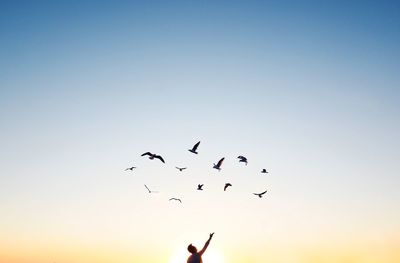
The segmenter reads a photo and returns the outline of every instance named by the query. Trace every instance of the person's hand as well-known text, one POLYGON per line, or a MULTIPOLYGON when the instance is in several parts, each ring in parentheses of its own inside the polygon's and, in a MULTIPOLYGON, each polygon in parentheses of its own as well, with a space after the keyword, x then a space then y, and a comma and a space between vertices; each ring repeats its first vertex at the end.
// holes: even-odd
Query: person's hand
POLYGON ((210 234, 210 239, 213 237, 214 233, 214 232, 210 234))

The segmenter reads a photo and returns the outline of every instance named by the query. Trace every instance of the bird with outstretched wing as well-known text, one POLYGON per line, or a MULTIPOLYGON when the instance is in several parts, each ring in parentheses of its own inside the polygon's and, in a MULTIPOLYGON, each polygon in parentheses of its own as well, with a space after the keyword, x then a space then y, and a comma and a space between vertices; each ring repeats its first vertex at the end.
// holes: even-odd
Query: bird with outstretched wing
POLYGON ((214 162, 213 168, 214 168, 220 171, 221 170, 221 166, 225 158, 226 157, 224 157, 220 159, 216 165, 214 162))
POLYGON ((263 198, 262 197, 266 192, 267 194, 267 190, 261 193, 252 193, 255 195, 259 196, 259 198, 263 198))
POLYGON ((198 154, 197 149, 200 143, 200 141, 196 143, 193 147, 194 148, 187 150, 195 154, 198 154))

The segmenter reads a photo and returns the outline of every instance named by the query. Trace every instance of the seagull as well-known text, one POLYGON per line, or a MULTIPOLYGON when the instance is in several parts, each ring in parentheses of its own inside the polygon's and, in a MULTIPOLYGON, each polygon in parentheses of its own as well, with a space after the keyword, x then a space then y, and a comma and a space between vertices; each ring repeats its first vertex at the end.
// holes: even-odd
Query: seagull
POLYGON ((265 191, 261 193, 252 193, 255 195, 259 196, 261 199, 262 197, 267 191, 268 190, 265 191))
POLYGON ((200 141, 196 143, 193 147, 194 148, 187 150, 195 154, 198 154, 198 152, 196 151, 200 143, 200 141))
POLYGON ((223 157, 223 158, 219 160, 217 164, 214 163, 213 168, 214 168, 220 171, 221 170, 221 166, 223 162, 225 157, 223 157))
POLYGON ((204 190, 202 188, 204 184, 198 184, 197 190, 202 190, 200 191, 204 190))
POLYGON ((261 173, 268 173, 268 170, 267 172, 265 168, 263 169, 262 169, 261 173))
POLYGON ((233 186, 229 183, 226 183, 224 187, 224 191, 226 191, 226 190, 229 186, 233 186))
POLYGON ((182 172, 184 170, 188 168, 186 167, 181 167, 183 168, 179 167, 174 167, 177 169, 182 172))
POLYGON ((170 198, 169 201, 173 200, 180 201, 178 202, 182 203, 181 199, 175 198, 170 198))
POLYGON ((148 188, 147 185, 144 185, 150 194, 151 193, 158 193, 158 191, 153 191, 148 188))
POLYGON ((130 168, 126 168, 125 171, 129 170, 134 171, 132 170, 138 167, 128 167, 130 168))
POLYGON ((144 156, 148 155, 150 160, 154 160, 152 159, 156 158, 160 160, 164 163, 165 163, 164 159, 159 155, 148 152, 144 153, 140 156, 144 156))
POLYGON ((239 160, 239 162, 244 162, 247 166, 248 163, 247 158, 243 156, 239 156, 237 157, 239 160))

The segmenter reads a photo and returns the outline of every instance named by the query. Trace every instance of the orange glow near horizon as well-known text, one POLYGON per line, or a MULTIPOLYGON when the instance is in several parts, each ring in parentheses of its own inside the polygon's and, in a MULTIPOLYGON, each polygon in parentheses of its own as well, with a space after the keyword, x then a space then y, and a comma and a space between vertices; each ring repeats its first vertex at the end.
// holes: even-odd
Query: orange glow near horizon
MULTIPOLYGON (((360 242, 350 243, 343 240, 342 244, 327 241, 319 244, 272 244, 264 246, 256 246, 246 245, 234 247, 227 246, 221 247, 217 244, 210 244, 209 248, 203 256, 204 263, 254 263, 263 260, 276 263, 296 262, 303 263, 333 263, 337 262, 356 263, 374 263, 378 262, 393 263, 399 262, 400 256, 399 242, 400 238, 395 238, 388 240, 377 240, 373 242, 360 242)), ((0 252, 0 262, 14 263, 65 262, 83 263, 87 262, 100 263, 118 263, 139 262, 160 263, 158 262, 178 263, 185 262, 189 255, 185 246, 179 246, 174 248, 149 247, 141 249, 119 249, 102 246, 86 246, 66 247, 62 248, 56 245, 41 246, 24 244, 11 246, 6 244, 0 244, 3 248, 0 252)))

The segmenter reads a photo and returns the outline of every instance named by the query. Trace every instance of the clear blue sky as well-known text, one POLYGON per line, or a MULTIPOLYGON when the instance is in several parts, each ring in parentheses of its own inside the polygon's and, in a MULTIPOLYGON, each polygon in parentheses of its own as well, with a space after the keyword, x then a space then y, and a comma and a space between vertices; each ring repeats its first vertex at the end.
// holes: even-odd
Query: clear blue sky
MULTIPOLYGON (((28 250, 30 239, 38 240, 37 226, 47 225, 42 231, 63 240, 76 240, 88 222, 98 215, 108 215, 92 227, 93 232, 108 226, 110 239, 121 244, 138 242, 146 234, 129 228, 132 221, 139 225, 156 224, 144 215, 127 212, 132 204, 137 211, 161 211, 171 214, 168 230, 158 230, 159 241, 148 240, 149 246, 165 246, 167 236, 177 232, 177 243, 191 236, 190 228, 179 234, 179 219, 197 211, 171 209, 170 204, 163 201, 172 195, 187 197, 196 207, 217 199, 203 216, 219 211, 226 201, 238 203, 247 213, 259 213, 259 222, 231 210, 217 216, 218 220, 198 229, 195 235, 201 239, 212 226, 226 244, 219 246, 222 254, 236 245, 225 216, 237 218, 232 225, 249 221, 249 234, 242 237, 252 241, 266 221, 271 225, 257 240, 260 247, 279 243, 283 232, 290 231, 301 236, 316 229, 333 238, 342 239, 337 229, 364 233, 363 240, 378 236, 387 242, 389 233, 400 239, 399 227, 400 145, 400 4, 396 1, 279 1, 273 2, 243 1, 150 1, 143 3, 122 1, 0 1, 0 203, 0 233, 8 233, 0 237, 0 244, 18 243, 28 250), (213 190, 205 200, 194 195, 191 187, 204 179, 213 190), (149 205, 143 183, 150 184, 167 194, 149 205), (255 204, 245 194, 270 188, 270 201, 255 204), (164 155, 167 162, 165 167, 138 156, 145 151, 153 151, 164 155), (228 180, 235 182, 230 201, 221 198, 217 186, 228 180), (216 177, 210 166, 222 156, 227 157, 225 169, 216 177), (198 140, 202 141, 197 161, 186 150, 198 140), (192 177, 179 178, 173 167, 186 165, 192 177), (137 177, 127 177, 123 169, 131 165, 141 166, 137 177), (235 158, 239 153, 250 157, 247 170, 237 164, 235 158), (259 170, 264 167, 271 170, 269 177, 259 177, 259 170), (116 230, 107 224, 122 220, 116 230), (263 204, 269 207, 271 214, 265 214, 263 204), (315 216, 313 212, 322 210, 324 215, 315 216), (120 231, 129 233, 120 239, 120 231), (29 217, 31 224, 24 223, 29 217)), ((193 226, 201 224, 197 216, 191 219, 193 226)), ((320 240, 310 238, 313 244, 320 240)))

